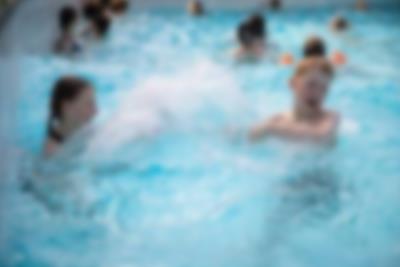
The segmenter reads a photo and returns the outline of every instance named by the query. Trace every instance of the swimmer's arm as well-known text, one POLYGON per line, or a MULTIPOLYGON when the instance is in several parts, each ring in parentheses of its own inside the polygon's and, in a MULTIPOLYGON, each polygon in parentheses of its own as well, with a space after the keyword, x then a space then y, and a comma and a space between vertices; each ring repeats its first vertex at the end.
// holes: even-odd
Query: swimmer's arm
POLYGON ((277 115, 272 118, 254 127, 250 132, 250 133, 249 137, 251 141, 258 141, 263 138, 271 134, 274 134, 281 118, 281 115, 277 115))

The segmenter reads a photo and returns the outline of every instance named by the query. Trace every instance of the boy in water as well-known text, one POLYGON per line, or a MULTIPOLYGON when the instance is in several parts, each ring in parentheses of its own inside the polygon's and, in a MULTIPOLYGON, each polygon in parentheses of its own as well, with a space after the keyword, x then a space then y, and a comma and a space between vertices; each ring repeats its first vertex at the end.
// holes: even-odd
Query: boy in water
POLYGON ((337 33, 341 33, 344 32, 350 28, 350 24, 348 20, 344 17, 339 15, 333 18, 330 23, 330 28, 333 32, 337 33))
POLYGON ((291 86, 294 97, 294 105, 291 111, 285 112, 274 116, 270 119, 253 129, 251 133, 251 138, 255 141, 267 136, 270 136, 296 140, 320 143, 330 143, 334 141, 339 123, 339 114, 333 111, 327 110, 324 106, 324 100, 329 90, 329 86, 334 74, 333 68, 330 62, 326 59, 322 57, 310 57, 302 60, 299 64, 291 81, 291 86))

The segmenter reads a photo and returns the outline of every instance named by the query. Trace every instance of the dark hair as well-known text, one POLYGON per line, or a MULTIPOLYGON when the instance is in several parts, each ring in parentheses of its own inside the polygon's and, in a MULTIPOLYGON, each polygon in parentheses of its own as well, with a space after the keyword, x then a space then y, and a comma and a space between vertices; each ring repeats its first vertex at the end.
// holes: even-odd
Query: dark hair
POLYGON ((237 33, 237 38, 240 44, 247 46, 251 45, 254 40, 254 37, 249 30, 249 28, 248 24, 244 23, 241 23, 238 28, 237 33))
POLYGON ((63 118, 62 109, 62 105, 66 102, 72 101, 78 97, 82 92, 88 88, 91 88, 91 84, 87 81, 81 78, 76 77, 72 76, 66 76, 59 79, 55 84, 51 95, 50 104, 50 112, 48 122, 48 136, 54 139, 59 142, 64 141, 60 134, 57 133, 54 128, 53 125, 54 120, 60 120, 63 118))
POLYGON ((341 16, 337 16, 339 17, 335 17, 332 22, 332 26, 333 26, 335 30, 342 31, 348 29, 349 25, 349 24, 346 18, 345 18, 341 16))
POLYGON ((111 20, 105 15, 103 14, 99 14, 101 15, 96 16, 93 21, 95 27, 100 37, 104 37, 107 34, 111 24, 111 20))
POLYGON ((119 0, 117 1, 113 1, 110 6, 112 11, 115 13, 124 13, 128 8, 128 1, 124 0, 119 0))
POLYGON ((303 49, 303 56, 306 57, 312 57, 316 56, 323 57, 326 55, 326 48, 325 43, 321 38, 317 37, 310 37, 306 42, 303 49))
POLYGON ((77 19, 77 13, 74 7, 69 5, 67 6, 65 6, 60 10, 59 15, 59 25, 60 29, 64 31, 68 29, 77 19))
POLYGON ((83 16, 85 19, 90 20, 94 19, 95 18, 100 15, 103 11, 103 9, 101 5, 95 2, 87 2, 89 3, 85 3, 82 10, 83 16))
POLYGON ((248 18, 247 23, 249 30, 254 37, 259 38, 264 38, 266 33, 266 30, 265 21, 262 15, 260 14, 255 14, 248 18))

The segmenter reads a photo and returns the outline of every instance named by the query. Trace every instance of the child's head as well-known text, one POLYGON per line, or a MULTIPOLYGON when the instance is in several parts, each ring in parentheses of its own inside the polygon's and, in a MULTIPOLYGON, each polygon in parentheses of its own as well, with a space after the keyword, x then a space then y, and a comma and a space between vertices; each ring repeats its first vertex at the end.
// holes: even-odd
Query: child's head
POLYGON ((237 39, 241 46, 246 47, 251 47, 254 41, 254 37, 250 31, 248 25, 245 23, 241 23, 243 24, 240 24, 238 29, 237 30, 237 39))
POLYGON ((92 20, 92 24, 97 37, 102 38, 104 38, 107 34, 111 25, 111 21, 109 17, 104 14, 100 14, 97 16, 92 20))
POLYGON ((96 113, 96 106, 94 92, 90 83, 78 77, 67 77, 62 78, 57 81, 53 89, 50 104, 49 127, 50 131, 55 122, 59 124, 67 123, 71 127, 81 127, 92 119, 96 113))
POLYGON ((306 41, 303 48, 303 54, 304 58, 313 57, 322 57, 326 56, 326 48, 325 43, 321 38, 316 36, 311 36, 313 37, 309 37, 306 41))
POLYGON ((341 32, 346 31, 349 27, 349 23, 346 18, 345 18, 342 16, 337 16, 333 18, 331 22, 331 29, 336 32, 341 32))
POLYGON ((77 14, 77 13, 74 7, 69 5, 64 7, 60 10, 59 17, 59 26, 62 31, 65 32, 71 29, 76 22, 78 17, 77 14))
POLYGON ((310 57, 302 60, 297 66, 294 74, 291 80, 291 86, 294 93, 296 104, 302 106, 306 106, 310 108, 321 108, 326 95, 328 91, 330 82, 334 75, 334 69, 329 60, 323 57, 310 57))
POLYGON ((248 19, 246 23, 247 23, 249 30, 254 37, 258 39, 264 39, 266 30, 265 27, 265 21, 261 14, 254 14, 248 19))

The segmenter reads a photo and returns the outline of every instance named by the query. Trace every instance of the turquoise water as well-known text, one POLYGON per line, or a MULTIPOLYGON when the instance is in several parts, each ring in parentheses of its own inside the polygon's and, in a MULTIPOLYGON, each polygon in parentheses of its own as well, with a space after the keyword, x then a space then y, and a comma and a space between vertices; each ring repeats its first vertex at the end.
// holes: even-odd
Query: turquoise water
POLYGON ((300 56, 301 45, 305 37, 314 33, 322 35, 328 41, 330 51, 341 50, 348 55, 349 63, 338 71, 327 105, 341 112, 343 118, 337 145, 333 148, 316 148, 271 140, 255 145, 247 142, 246 133, 253 124, 278 111, 286 109, 291 103, 288 81, 293 69, 277 65, 273 55, 259 64, 236 65, 228 54, 234 47, 234 27, 246 16, 245 12, 215 12, 204 18, 194 19, 175 11, 133 13, 115 23, 107 42, 90 47, 80 58, 69 60, 46 54, 24 54, 19 59, 21 89, 15 147, 21 156, 19 176, 24 179, 32 179, 39 189, 35 194, 22 191, 19 180, 10 183, 5 196, 7 208, 2 219, 4 235, 0 253, 0 266, 37 267, 214 267, 316 267, 320 266, 369 267, 396 267, 400 261, 400 136, 398 132, 400 120, 399 67, 400 18, 397 11, 383 10, 367 13, 345 13, 353 23, 351 32, 342 36, 333 35, 325 28, 332 11, 291 11, 268 15, 270 39, 276 50, 300 56), (66 150, 64 163, 40 163, 38 159, 45 129, 49 93, 54 82, 60 75, 73 72, 88 77, 96 87, 100 113, 94 125, 79 135, 66 150))

